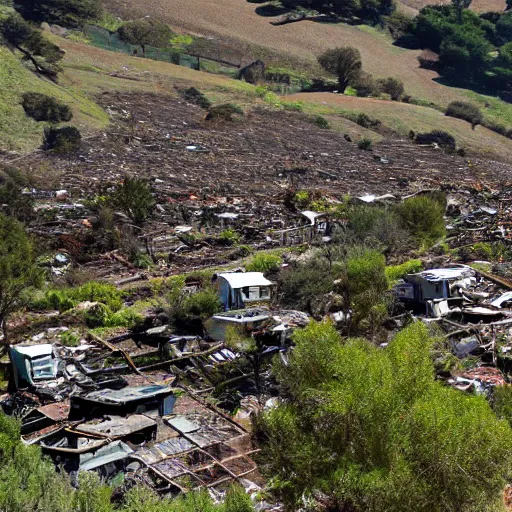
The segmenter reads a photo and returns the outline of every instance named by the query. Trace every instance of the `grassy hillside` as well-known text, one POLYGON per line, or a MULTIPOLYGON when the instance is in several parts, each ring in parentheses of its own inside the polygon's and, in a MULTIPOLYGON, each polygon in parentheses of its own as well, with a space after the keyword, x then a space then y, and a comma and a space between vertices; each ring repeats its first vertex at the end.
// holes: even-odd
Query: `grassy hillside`
MULTIPOLYGON (((42 126, 26 117, 19 103, 21 92, 28 90, 38 90, 51 94, 72 105, 76 117, 74 122, 87 132, 104 127, 108 121, 107 115, 92 100, 104 92, 118 91, 127 92, 149 92, 163 94, 175 94, 175 87, 193 85, 205 92, 213 102, 233 101, 245 107, 261 104, 271 105, 273 102, 261 97, 261 91, 252 85, 223 76, 195 71, 188 68, 112 52, 51 35, 52 40, 67 52, 62 63, 64 70, 57 85, 44 81, 23 67, 15 56, 3 48, 1 63, 4 71, 0 75, 2 88, 0 94, 0 149, 34 150, 40 143, 42 126)), ((283 98, 282 100, 303 102, 304 112, 314 115, 321 114, 329 117, 333 129, 356 137, 368 136, 376 140, 381 139, 377 134, 364 129, 339 115, 348 112, 365 112, 402 134, 407 135, 409 130, 426 131, 433 129, 445 129, 451 132, 464 147, 512 162, 512 145, 509 140, 481 127, 473 131, 468 123, 443 116, 440 112, 429 108, 400 103, 330 94, 300 94, 283 98)))
POLYGON ((477 126, 475 130, 472 130, 470 124, 464 121, 446 116, 442 113, 430 108, 409 104, 366 98, 361 98, 325 93, 303 93, 291 96, 290 99, 305 102, 305 110, 326 115, 336 112, 342 113, 351 112, 364 112, 371 117, 377 119, 397 132, 406 137, 411 130, 417 132, 426 132, 437 129, 446 131, 453 135, 461 146, 467 149, 480 152, 491 158, 497 157, 504 160, 512 161, 512 141, 481 126, 477 126))
POLYGON ((57 85, 34 74, 21 63, 18 56, 10 52, 7 48, 0 46, 0 148, 4 150, 24 152, 36 148, 41 142, 42 134, 45 123, 39 123, 26 116, 20 103, 21 97, 24 92, 34 91, 43 93, 56 97, 71 107, 74 115, 73 123, 85 132, 103 127, 108 123, 108 117, 104 111, 78 89, 64 85, 57 85))
MULTIPOLYGON (((419 68, 417 58, 419 51, 402 49, 395 46, 389 35, 367 26, 355 27, 342 24, 337 25, 312 22, 308 21, 280 26, 270 25, 272 18, 260 16, 255 12, 262 6, 242 0, 171 0, 151 0, 143 5, 135 0, 112 0, 108 6, 124 18, 150 16, 167 21, 179 30, 185 30, 198 34, 210 34, 221 39, 228 38, 259 46, 280 54, 285 58, 301 59, 311 65, 315 64, 317 55, 326 49, 338 46, 349 45, 357 47, 362 55, 364 69, 379 77, 392 76, 399 78, 406 84, 407 93, 418 98, 431 101, 443 107, 453 100, 467 100, 467 91, 442 85, 433 80, 439 77, 436 72, 419 68)), ((498 2, 504 8, 504 0, 484 0, 498 2)), ((493 8, 499 8, 497 3, 493 8)))

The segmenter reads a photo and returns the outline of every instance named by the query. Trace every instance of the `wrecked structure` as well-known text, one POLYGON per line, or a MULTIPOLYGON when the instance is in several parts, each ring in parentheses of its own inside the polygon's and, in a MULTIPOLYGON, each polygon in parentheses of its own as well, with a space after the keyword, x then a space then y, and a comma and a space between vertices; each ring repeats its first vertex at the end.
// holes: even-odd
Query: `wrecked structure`
POLYGON ((269 302, 271 299, 273 283, 264 277, 263 273, 259 272, 227 272, 217 274, 214 278, 214 283, 219 292, 220 299, 225 310, 244 308, 247 304, 253 304, 261 302, 269 302))

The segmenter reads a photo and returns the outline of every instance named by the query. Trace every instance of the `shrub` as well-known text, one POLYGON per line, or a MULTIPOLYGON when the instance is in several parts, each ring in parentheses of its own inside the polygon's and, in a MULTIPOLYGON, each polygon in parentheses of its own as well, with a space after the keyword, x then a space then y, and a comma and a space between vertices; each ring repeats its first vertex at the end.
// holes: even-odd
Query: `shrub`
POLYGON ((429 247, 446 235, 446 229, 444 219, 444 208, 439 202, 427 196, 417 196, 406 200, 396 207, 396 212, 402 221, 404 226, 418 242, 421 246, 425 246, 429 247))
POLYGON ((43 142, 43 149, 49 151, 62 154, 77 150, 80 146, 81 142, 81 135, 79 130, 73 126, 67 126, 62 128, 48 127, 44 129, 43 142))
POLYGON ((329 322, 312 322, 304 329, 294 331, 293 338, 296 346, 289 356, 287 365, 276 363, 275 372, 288 400, 262 414, 256 425, 256 433, 263 440, 262 449, 268 472, 279 484, 280 496, 290 510, 298 510, 306 498, 319 489, 330 498, 332 510, 420 512, 500 510, 503 490, 512 465, 512 430, 506 421, 497 419, 484 397, 466 394, 437 382, 430 352, 435 342, 428 334, 427 327, 421 322, 414 323, 396 335, 387 348, 379 348, 364 340, 356 339, 343 340, 329 322), (479 478, 474 478, 474 468, 479 468, 479 478))
POLYGON ((220 233, 219 238, 220 241, 229 245, 233 245, 239 242, 241 238, 239 233, 234 230, 230 228, 229 228, 220 233))
POLYGON ((148 19, 142 19, 124 23, 118 30, 120 39, 130 44, 140 46, 142 50, 143 55, 145 55, 147 46, 157 47, 157 48, 169 46, 173 33, 167 25, 159 21, 148 19))
POLYGON ((181 312, 184 317, 194 317, 204 319, 206 319, 221 311, 222 307, 218 294, 215 289, 207 288, 186 297, 182 305, 181 312))
POLYGON ((422 133, 416 134, 415 138, 415 142, 419 144, 435 144, 439 145, 443 149, 451 151, 455 151, 456 147, 456 142, 454 137, 448 133, 443 131, 436 130, 426 133, 422 133))
POLYGON ((373 142, 371 139, 367 138, 363 138, 358 141, 358 145, 359 149, 368 151, 372 150, 373 142))
POLYGON ((362 67, 362 62, 360 53, 358 49, 351 47, 341 47, 332 49, 326 51, 318 57, 319 64, 329 73, 337 77, 339 86, 339 92, 343 93, 350 83, 356 79, 361 71, 362 67))
POLYGON ((72 113, 70 108, 66 105, 59 103, 55 98, 39 93, 32 92, 28 93, 25 93, 22 98, 22 105, 27 115, 38 121, 47 121, 52 123, 69 122, 72 118, 72 113))
POLYGON ((181 93, 185 100, 189 102, 199 106, 204 109, 208 109, 211 107, 211 103, 208 99, 204 94, 194 87, 189 87, 189 88, 182 90, 181 93))
POLYGON ((324 117, 320 115, 319 115, 315 117, 314 122, 315 125, 322 129, 329 129, 330 127, 329 121, 324 117))
POLYGON ((359 206, 349 208, 348 212, 344 212, 343 215, 348 217, 348 223, 347 227, 349 232, 354 238, 357 243, 363 243, 374 247, 376 241, 378 246, 384 253, 393 252, 399 249, 403 249, 409 245, 409 234, 401 225, 401 221, 393 210, 373 205, 357 205, 359 206))
POLYGON ((383 92, 390 95, 391 99, 394 101, 398 101, 404 93, 404 86, 403 82, 396 78, 390 77, 388 78, 382 79, 378 81, 379 88, 383 92))
POLYGON ((323 259, 315 258, 306 262, 295 265, 285 269, 279 274, 279 283, 278 292, 282 307, 311 311, 311 304, 314 299, 333 291, 333 278, 331 273, 329 267, 323 259))
POLYGON ((81 302, 87 301, 104 303, 111 311, 118 311, 122 306, 122 293, 114 285, 99 282, 91 281, 83 285, 73 288, 52 289, 47 291, 43 299, 37 300, 31 306, 37 309, 52 309, 62 311, 66 311, 76 306, 81 302))
POLYGON ((473 130, 477 124, 483 124, 483 115, 478 107, 469 103, 464 102, 460 101, 449 103, 445 115, 465 120, 471 123, 473 130))
POLYGON ((295 193, 294 200, 298 207, 302 209, 306 208, 310 205, 311 201, 310 193, 306 190, 300 190, 295 193))
POLYGON ((51 24, 58 24, 67 27, 72 27, 81 26, 85 23, 90 20, 98 19, 102 14, 102 9, 101 0, 14 0, 14 8, 22 15, 24 19, 37 22, 47 22, 51 24))
POLYGON ((381 121, 377 119, 374 119, 368 116, 367 114, 363 113, 358 113, 355 119, 355 122, 362 127, 370 129, 375 128, 381 125, 381 121))
POLYGON ((122 209, 129 217, 132 221, 138 225, 143 224, 150 216, 154 208, 156 203, 149 184, 146 180, 134 177, 126 176, 123 181, 109 198, 110 202, 116 207, 122 209))
POLYGON ((420 272, 423 267, 422 261, 417 259, 413 259, 405 262, 401 264, 392 266, 387 266, 385 271, 389 282, 392 284, 403 277, 408 274, 420 272))
POLYGON ((357 78, 351 83, 352 88, 356 91, 357 96, 361 97, 365 97, 377 95, 379 92, 379 87, 377 81, 373 78, 371 74, 365 72, 361 72, 357 78))
POLYGON ((258 253, 253 255, 249 261, 245 266, 247 271, 254 272, 262 272, 264 273, 277 268, 281 265, 282 261, 281 257, 276 254, 268 253, 258 253))
POLYGON ((231 103, 227 103, 220 105, 211 107, 208 111, 205 119, 210 120, 233 121, 236 116, 243 116, 243 110, 238 106, 231 103))
POLYGON ((448 105, 445 113, 447 117, 448 116, 465 120, 471 123, 473 129, 477 125, 482 123, 483 119, 482 113, 478 107, 470 103, 465 102, 461 101, 454 101, 448 105))

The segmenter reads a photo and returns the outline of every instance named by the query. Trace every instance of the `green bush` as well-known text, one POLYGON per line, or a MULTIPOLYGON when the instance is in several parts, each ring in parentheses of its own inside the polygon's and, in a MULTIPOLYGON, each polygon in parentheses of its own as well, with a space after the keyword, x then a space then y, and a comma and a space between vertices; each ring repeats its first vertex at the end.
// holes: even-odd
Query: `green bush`
POLYGON ((101 0, 14 0, 14 8, 21 14, 24 19, 40 23, 45 22, 52 24, 58 24, 65 27, 74 27, 81 26, 89 21, 97 19, 103 14, 101 0))
POLYGON ((73 126, 66 126, 61 128, 50 127, 44 128, 43 143, 43 149, 49 151, 62 154, 77 150, 80 146, 81 142, 81 135, 79 130, 73 126))
POLYGON ((240 241, 241 237, 239 233, 234 230, 230 228, 229 228, 220 233, 219 238, 219 240, 226 244, 231 245, 237 244, 240 241))
POLYGON ((392 284, 394 283, 408 274, 416 273, 421 271, 423 267, 422 261, 417 259, 413 259, 405 262, 401 264, 392 266, 387 266, 385 271, 388 281, 392 284))
POLYGON ((262 272, 264 273, 276 269, 281 265, 282 261, 281 257, 279 255, 270 253, 257 253, 251 257, 245 266, 246 270, 250 272, 262 272))
POLYGON ((372 150, 373 142, 371 139, 367 138, 363 138, 358 141, 358 148, 362 150, 368 151, 372 150))
POLYGON ((447 117, 448 116, 468 121, 472 126, 473 128, 477 125, 482 123, 483 119, 482 113, 478 107, 470 103, 465 102, 461 101, 454 101, 448 105, 445 113, 447 117))
POLYGON ((22 105, 27 115, 39 122, 41 121, 45 121, 53 123, 68 122, 72 119, 72 114, 71 110, 67 105, 60 103, 54 98, 40 93, 31 92, 23 94, 22 98, 22 105))
POLYGON ((200 291, 185 298, 181 307, 181 317, 193 317, 202 319, 206 319, 221 311, 222 307, 217 291, 211 288, 207 288, 200 291))
POLYGON ((317 115, 314 120, 314 124, 320 128, 325 129, 329 129, 330 127, 329 121, 324 117, 320 115, 317 115))
POLYGON ((417 196, 406 200, 395 207, 396 212, 405 227, 422 247, 429 247, 447 235, 444 218, 444 208, 439 202, 427 196, 417 196))
POLYGON ((381 91, 389 95, 393 101, 399 101, 403 94, 405 89, 403 82, 396 78, 392 77, 387 78, 378 80, 378 85, 381 91))
POLYGON ((211 103, 205 95, 200 91, 194 87, 189 87, 189 88, 182 90, 181 93, 185 100, 189 102, 199 106, 204 109, 208 109, 211 107, 211 103))
POLYGON ((408 246, 410 241, 408 233, 401 225, 400 219, 392 209, 382 207, 375 205, 356 205, 341 213, 344 217, 348 219, 348 233, 353 238, 356 243, 363 243, 374 246, 376 242, 381 250, 386 253, 393 253, 408 246))
POLYGON ((426 133, 422 133, 416 134, 414 141, 419 144, 427 145, 432 144, 437 144, 442 148, 449 151, 455 151, 456 147, 456 141, 454 137, 448 133, 440 130, 436 130, 426 133))
POLYGON ((363 113, 358 113, 354 120, 357 124, 363 127, 368 129, 372 129, 376 128, 382 124, 380 120, 371 118, 367 114, 363 113))
POLYGON ((151 215, 156 204, 150 185, 147 180, 141 178, 126 176, 123 181, 108 198, 112 205, 123 210, 134 223, 141 226, 151 215))
POLYGON ((497 419, 484 397, 465 394, 436 381, 431 353, 435 340, 429 337, 427 327, 421 322, 414 323, 396 335, 387 348, 383 349, 361 339, 343 340, 329 322, 313 323, 293 334, 295 346, 286 366, 276 360, 275 372, 287 399, 284 403, 263 413, 256 423, 256 433, 262 440, 264 468, 276 483, 276 490, 290 510, 298 510, 319 488, 328 497, 332 510, 426 512, 500 510, 504 485, 512 468, 512 430, 506 421, 497 419))
POLYGON ((236 116, 243 116, 244 112, 240 107, 231 103, 227 103, 221 105, 210 107, 206 116, 206 120, 233 121, 236 116))
POLYGON ((359 97, 365 97, 378 95, 379 91, 379 87, 377 82, 372 75, 366 72, 361 72, 357 78, 353 81, 351 85, 354 90, 359 97))
POLYGON ((114 286, 109 284, 93 281, 89 282, 76 288, 65 288, 48 290, 43 298, 33 303, 33 307, 39 309, 49 309, 58 310, 62 312, 77 306, 81 302, 89 301, 102 303, 112 311, 118 311, 122 306, 122 301, 123 293, 114 286))
POLYGON ((332 291, 334 278, 328 265, 323 259, 315 258, 306 262, 294 265, 282 270, 279 276, 278 293, 282 307, 296 309, 305 310, 311 312, 311 304, 315 299, 324 295, 332 291))

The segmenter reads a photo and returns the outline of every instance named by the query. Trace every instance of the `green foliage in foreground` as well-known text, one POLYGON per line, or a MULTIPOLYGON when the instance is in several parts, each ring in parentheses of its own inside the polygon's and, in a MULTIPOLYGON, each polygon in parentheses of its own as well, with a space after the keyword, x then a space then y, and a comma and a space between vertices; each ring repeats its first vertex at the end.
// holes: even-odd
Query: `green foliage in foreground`
POLYGON ((262 272, 264 273, 277 268, 281 265, 282 261, 281 257, 279 255, 270 253, 258 253, 251 257, 251 258, 246 265, 246 270, 249 272, 262 272))
POLYGON ((87 301, 94 302, 99 302, 106 305, 111 311, 118 311, 122 306, 122 292, 117 289, 114 285, 92 281, 74 288, 64 288, 48 290, 43 298, 35 300, 32 306, 36 309, 49 309, 58 310, 62 312, 77 306, 81 302, 87 301))
POLYGON ((72 488, 67 475, 57 473, 52 463, 41 455, 39 446, 24 446, 20 439, 19 423, 0 413, 0 511, 5 512, 112 512, 200 512, 249 512, 253 510, 251 501, 242 488, 233 486, 228 491, 224 504, 214 504, 206 491, 192 492, 176 499, 162 499, 148 489, 136 487, 130 490, 126 495, 123 503, 117 506, 111 503, 112 488, 101 483, 96 473, 85 472, 80 474, 78 491, 72 488))
POLYGON ((434 343, 423 323, 414 323, 399 333, 385 350, 364 340, 350 339, 344 343, 330 323, 313 323, 293 336, 296 347, 289 357, 289 366, 277 365, 276 373, 289 398, 287 402, 263 414, 258 421, 258 433, 266 440, 262 457, 268 474, 274 476, 274 484, 291 511, 316 488, 328 494, 334 502, 332 510, 421 512, 502 510, 501 494, 512 468, 512 431, 506 420, 498 420, 484 397, 465 394, 436 382, 430 352, 434 343))
POLYGON ((403 277, 408 274, 420 272, 423 267, 421 260, 417 259, 413 259, 398 265, 388 266, 385 271, 387 277, 390 283, 392 284, 403 277))

